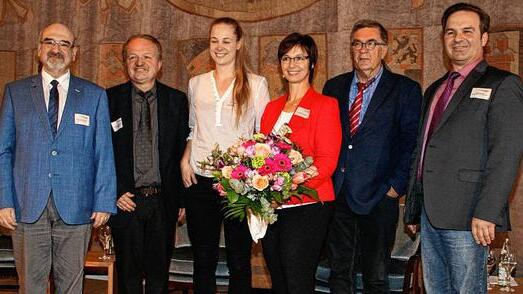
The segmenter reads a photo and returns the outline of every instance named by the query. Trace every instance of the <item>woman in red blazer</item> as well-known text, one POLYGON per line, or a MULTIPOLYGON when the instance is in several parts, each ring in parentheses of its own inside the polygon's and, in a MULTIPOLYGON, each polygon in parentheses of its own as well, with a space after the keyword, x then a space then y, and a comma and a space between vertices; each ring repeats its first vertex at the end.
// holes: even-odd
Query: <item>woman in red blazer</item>
POLYGON ((307 181, 307 186, 317 190, 321 203, 303 194, 302 199, 294 198, 277 209, 278 220, 268 228, 267 234, 262 240, 264 255, 271 275, 273 294, 296 293, 303 294, 314 293, 314 278, 322 247, 334 207, 332 203, 335 198, 331 177, 336 167, 341 144, 341 128, 338 103, 335 99, 319 94, 311 86, 318 54, 316 44, 310 36, 293 32, 280 43, 278 53, 283 76, 288 82, 289 93, 272 101, 267 105, 261 120, 261 131, 266 134, 278 131, 283 124, 287 123, 293 131, 289 138, 301 148, 304 155, 312 157, 319 174, 307 181))

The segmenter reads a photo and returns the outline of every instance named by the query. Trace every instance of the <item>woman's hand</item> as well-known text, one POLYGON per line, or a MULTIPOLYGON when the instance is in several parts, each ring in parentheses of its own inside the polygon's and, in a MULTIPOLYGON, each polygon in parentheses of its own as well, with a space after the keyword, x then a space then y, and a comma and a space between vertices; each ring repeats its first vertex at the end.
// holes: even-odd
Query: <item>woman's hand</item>
POLYGON ((312 178, 318 175, 319 175, 319 173, 317 167, 313 165, 310 166, 310 167, 304 170, 304 171, 306 175, 306 179, 312 178))
POLYGON ((194 184, 197 184, 197 180, 194 172, 191 166, 188 161, 186 161, 182 160, 180 164, 181 171, 183 184, 186 188, 188 188, 194 184))

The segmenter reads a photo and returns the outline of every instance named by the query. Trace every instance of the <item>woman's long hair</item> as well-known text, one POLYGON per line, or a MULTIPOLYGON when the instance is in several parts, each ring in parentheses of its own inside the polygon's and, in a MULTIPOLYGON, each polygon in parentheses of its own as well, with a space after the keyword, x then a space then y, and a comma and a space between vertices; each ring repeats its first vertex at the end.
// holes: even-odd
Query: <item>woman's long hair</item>
MULTIPOLYGON (((236 52, 235 67, 235 82, 233 90, 233 103, 236 114, 236 125, 238 126, 241 117, 247 105, 250 98, 250 90, 248 78, 248 73, 250 72, 247 66, 247 60, 246 45, 243 41, 241 48, 236 52)), ((210 27, 209 35, 213 27, 218 24, 226 24, 232 26, 238 42, 242 41, 244 36, 243 31, 239 23, 235 19, 227 17, 222 17, 213 21, 210 27)))

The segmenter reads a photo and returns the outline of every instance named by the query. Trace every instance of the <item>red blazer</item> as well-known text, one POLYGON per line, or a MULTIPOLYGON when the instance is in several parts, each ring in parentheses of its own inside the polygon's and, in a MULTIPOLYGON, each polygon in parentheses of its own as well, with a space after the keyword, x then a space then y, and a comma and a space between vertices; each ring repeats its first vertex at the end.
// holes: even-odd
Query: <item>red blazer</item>
MULTIPOLYGON (((309 110, 308 118, 305 111, 298 111, 294 113, 289 123, 291 130, 290 139, 301 148, 304 156, 312 156, 315 165, 318 169, 319 175, 307 181, 306 186, 316 189, 321 200, 324 201, 333 201, 335 197, 331 176, 334 172, 336 167, 341 146, 341 127, 338 103, 336 99, 317 93, 311 86, 302 99, 297 109, 302 109, 309 110)), ((263 114, 261 121, 261 132, 268 135, 272 130, 282 111, 288 96, 284 95, 268 103, 263 114)), ((303 194, 303 202, 314 202, 315 200, 303 194)), ((295 204, 302 203, 299 199, 292 198, 287 204, 295 204)))

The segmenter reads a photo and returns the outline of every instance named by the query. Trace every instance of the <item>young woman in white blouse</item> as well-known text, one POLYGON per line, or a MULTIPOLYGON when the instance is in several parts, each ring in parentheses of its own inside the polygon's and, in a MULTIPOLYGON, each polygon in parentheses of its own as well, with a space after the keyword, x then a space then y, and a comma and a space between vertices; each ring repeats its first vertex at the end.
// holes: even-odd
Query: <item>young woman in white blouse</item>
MULTIPOLYGON (((232 145, 241 137, 248 137, 259 130, 261 116, 270 98, 266 79, 250 72, 246 66, 246 52, 242 29, 236 20, 229 18, 219 18, 212 23, 210 29, 210 55, 214 63, 214 70, 191 78, 189 82, 188 93, 190 104, 190 112, 189 125, 191 129, 186 148, 181 164, 183 183, 187 189, 185 200, 188 231, 192 246, 194 262, 194 273, 193 280, 195 293, 215 293, 216 287, 215 271, 217 266, 220 231, 223 215, 222 206, 217 192, 212 189, 212 173, 199 169, 198 162, 204 160, 211 152, 215 144, 219 144, 220 148, 225 149, 232 145)), ((224 220, 224 227, 227 261, 230 276, 229 281, 229 293, 251 293, 251 268, 250 264, 251 240, 246 221, 224 220)))

